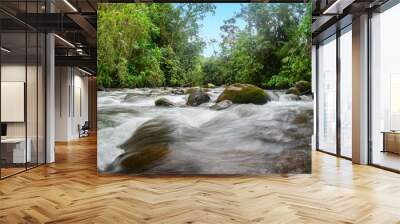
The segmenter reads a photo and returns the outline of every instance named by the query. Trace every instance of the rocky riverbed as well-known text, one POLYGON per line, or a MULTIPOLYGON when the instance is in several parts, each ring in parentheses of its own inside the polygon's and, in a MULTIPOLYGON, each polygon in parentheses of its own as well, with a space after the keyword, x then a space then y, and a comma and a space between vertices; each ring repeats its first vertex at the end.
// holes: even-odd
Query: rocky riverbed
POLYGON ((313 101, 309 95, 298 96, 278 90, 271 91, 265 90, 266 101, 258 100, 254 103, 244 104, 238 104, 225 99, 217 100, 224 90, 224 87, 201 89, 201 96, 191 99, 200 99, 201 103, 190 103, 190 94, 193 90, 186 88, 164 88, 110 89, 98 92, 98 168, 100 172, 138 174, 172 175, 189 174, 256 174, 279 173, 311 173, 311 138, 313 126, 313 101))

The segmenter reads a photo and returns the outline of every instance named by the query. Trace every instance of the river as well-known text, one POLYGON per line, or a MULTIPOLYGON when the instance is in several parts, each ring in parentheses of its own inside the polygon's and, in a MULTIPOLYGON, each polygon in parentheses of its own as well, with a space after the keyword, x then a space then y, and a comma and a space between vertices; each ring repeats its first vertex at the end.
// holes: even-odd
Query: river
POLYGON ((135 89, 115 89, 98 92, 98 172, 118 172, 132 174, 178 175, 205 174, 253 174, 284 173, 311 173, 311 137, 313 130, 313 99, 309 96, 302 96, 300 100, 279 90, 266 90, 273 99, 265 105, 242 104, 235 104, 224 110, 217 111, 210 108, 224 88, 208 89, 211 101, 196 107, 185 106, 188 95, 171 93, 175 89, 169 88, 139 88, 135 89), (131 144, 130 149, 136 153, 145 150, 147 146, 160 143, 167 145, 167 153, 163 153, 161 158, 136 170, 123 170, 116 159, 120 155, 125 153, 120 144, 131 144), (177 105, 173 107, 158 107, 154 105, 155 100, 163 96, 177 105))

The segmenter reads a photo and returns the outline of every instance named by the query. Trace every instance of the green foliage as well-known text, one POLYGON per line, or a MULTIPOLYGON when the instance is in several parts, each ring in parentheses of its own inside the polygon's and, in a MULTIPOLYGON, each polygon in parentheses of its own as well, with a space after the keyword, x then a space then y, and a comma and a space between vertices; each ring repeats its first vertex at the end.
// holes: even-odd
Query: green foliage
POLYGON ((209 57, 211 58, 207 58, 203 59, 202 64, 202 69, 204 76, 204 83, 217 85, 221 85, 224 84, 223 74, 223 70, 221 64, 222 63, 220 59, 213 57, 209 57))
POLYGON ((282 66, 278 74, 273 76, 267 83, 267 87, 286 88, 292 86, 298 81, 301 80, 311 81, 311 5, 308 5, 301 21, 298 28, 294 31, 288 42, 285 43, 280 52, 282 56, 282 66))
POLYGON ((289 88, 287 87, 293 86, 296 81, 297 80, 293 80, 291 77, 282 75, 274 75, 265 83, 264 84, 265 87, 272 87, 280 89, 289 88))
POLYGON ((213 12, 215 6, 210 4, 180 4, 176 6, 172 4, 99 4, 98 17, 98 85, 105 88, 122 87, 153 87, 166 85, 179 86, 202 84, 203 78, 200 61, 200 55, 205 43, 199 37, 199 20, 203 18, 206 13, 213 12))
POLYGON ((303 4, 249 4, 242 6, 241 13, 237 17, 225 21, 225 24, 220 28, 223 32, 221 47, 221 53, 213 59, 217 61, 222 65, 212 70, 222 73, 223 80, 218 80, 219 83, 233 83, 237 82, 248 83, 267 88, 287 88, 294 85, 299 80, 310 80, 311 74, 311 56, 310 52, 311 48, 311 5, 303 4), (238 19, 244 20, 247 24, 245 29, 240 30, 236 24, 238 19))
MULTIPOLYGON (((145 59, 155 57, 151 54, 151 49, 144 49, 151 37, 152 33, 158 32, 157 27, 152 24, 150 20, 146 15, 148 8, 143 5, 135 5, 135 7, 127 7, 127 5, 107 4, 100 4, 99 9, 98 46, 99 44, 98 53, 99 74, 98 78, 99 86, 106 87, 130 87, 134 83, 140 82, 145 83, 146 75, 153 73, 153 71, 143 72, 136 70, 136 65, 130 65, 132 52, 140 53, 139 59, 146 64, 145 59), (129 72, 133 70, 137 71, 133 77, 129 72)), ((154 69, 159 70, 159 68, 154 69)))
POLYGON ((221 29, 222 33, 221 37, 220 50, 211 57, 205 58, 200 56, 206 44, 199 35, 200 22, 207 13, 214 13, 215 5, 211 4, 147 4, 143 3, 135 4, 108 4, 99 4, 98 17, 98 86, 107 88, 118 87, 138 87, 175 86, 200 86, 210 83, 217 85, 237 83, 247 83, 267 88, 287 88, 293 86, 298 80, 311 80, 311 4, 250 4, 242 5, 242 10, 233 18, 226 20, 221 29), (237 24, 238 20, 243 20, 247 25, 241 30, 237 24))

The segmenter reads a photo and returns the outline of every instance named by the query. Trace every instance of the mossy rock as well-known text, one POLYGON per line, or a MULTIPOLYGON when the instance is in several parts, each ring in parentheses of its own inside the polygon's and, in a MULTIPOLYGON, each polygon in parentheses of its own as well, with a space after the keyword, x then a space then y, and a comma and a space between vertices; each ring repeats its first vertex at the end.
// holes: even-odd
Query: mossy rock
POLYGON ((137 173, 150 169, 158 164, 169 155, 169 144, 172 140, 170 134, 176 129, 175 125, 166 119, 157 118, 148 121, 138 127, 131 137, 119 146, 124 152, 121 154, 106 168, 107 172, 137 173))
POLYGON ((175 104, 167 99, 165 98, 159 98, 161 99, 157 99, 155 102, 155 106, 156 106, 166 107, 175 106, 175 104))
POLYGON ((168 148, 163 145, 153 145, 152 147, 146 148, 137 153, 129 153, 125 154, 123 159, 121 159, 120 165, 124 170, 125 171, 139 171, 144 170, 149 167, 153 165, 156 162, 164 158, 168 155, 169 151, 168 148))
POLYGON ((202 104, 210 101, 210 97, 204 92, 205 91, 199 88, 197 88, 190 92, 186 105, 187 104, 189 106, 198 106, 202 104))
POLYGON ((206 86, 206 88, 216 88, 216 86, 214 84, 210 83, 209 82, 206 86))
POLYGON ((299 81, 295 83, 294 87, 299 91, 301 95, 303 95, 311 93, 311 83, 308 81, 301 80, 303 81, 299 81))
POLYGON ((251 103, 255 104, 260 105, 264 104, 270 101, 270 96, 262 89, 256 86, 249 84, 234 84, 225 88, 224 90, 218 98, 216 102, 218 103, 224 100, 229 100, 237 104, 246 104, 251 103))
POLYGON ((300 91, 295 87, 292 87, 290 88, 284 93, 289 94, 297 95, 297 96, 301 95, 300 91))

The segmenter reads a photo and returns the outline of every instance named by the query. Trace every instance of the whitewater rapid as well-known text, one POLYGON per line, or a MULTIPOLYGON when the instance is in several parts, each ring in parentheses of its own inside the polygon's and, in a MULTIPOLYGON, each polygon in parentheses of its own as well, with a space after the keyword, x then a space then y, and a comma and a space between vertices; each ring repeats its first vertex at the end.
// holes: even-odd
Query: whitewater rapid
MULTIPOLYGON (((157 125, 168 127, 168 144, 169 152, 166 157, 146 169, 134 174, 255 174, 278 173, 309 173, 311 168, 311 139, 313 124, 313 102, 311 96, 303 96, 299 100, 290 95, 286 95, 283 91, 267 91, 273 100, 264 105, 242 104, 233 105, 225 110, 217 111, 210 109, 223 88, 210 89, 209 93, 211 101, 196 107, 185 106, 188 95, 178 95, 171 93, 171 89, 156 88, 158 89, 140 88, 142 89, 117 89, 98 92, 98 168, 100 172, 104 171, 123 151, 120 146, 130 138, 140 126, 150 121, 157 125), (163 97, 175 103, 176 107, 158 107, 154 105, 155 100, 163 97)), ((150 136, 148 141, 157 140, 158 136, 150 136)))

